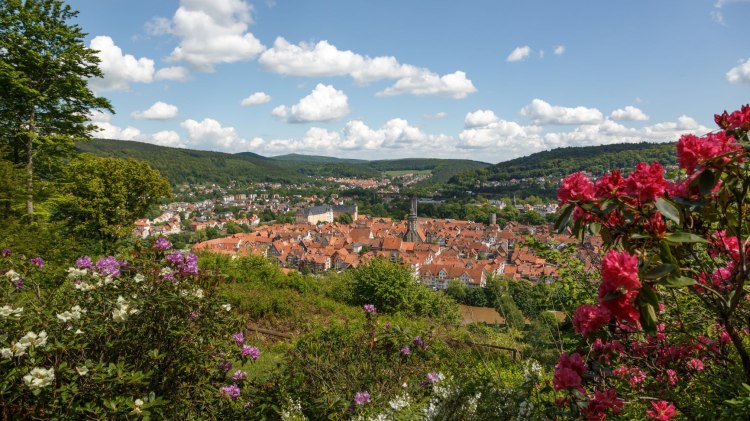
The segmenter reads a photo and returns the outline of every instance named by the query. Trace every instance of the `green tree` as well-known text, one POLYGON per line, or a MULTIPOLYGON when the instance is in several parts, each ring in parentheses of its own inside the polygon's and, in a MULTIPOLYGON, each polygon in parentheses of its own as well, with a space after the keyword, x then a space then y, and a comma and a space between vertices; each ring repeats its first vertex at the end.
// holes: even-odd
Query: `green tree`
POLYGON ((77 25, 68 23, 78 14, 60 0, 5 0, 0 3, 0 111, 0 144, 6 147, 5 158, 17 165, 25 167, 26 214, 31 223, 34 217, 34 175, 49 178, 61 158, 72 153, 74 141, 89 139, 96 126, 88 123, 90 111, 97 109, 112 110, 108 99, 96 96, 86 84, 89 78, 102 76, 96 51, 85 47, 83 40, 85 35, 77 25))
POLYGON ((459 280, 452 280, 448 282, 448 286, 446 290, 446 294, 451 297, 457 302, 460 303, 465 304, 467 299, 467 289, 466 284, 459 280))
POLYGON ((343 224, 348 225, 352 223, 353 221, 352 215, 348 213, 345 213, 334 219, 336 220, 333 221, 343 224))
POLYGON ((70 231, 75 234, 100 241, 106 249, 108 242, 115 241, 131 231, 133 222, 147 212, 150 206, 157 202, 160 198, 171 195, 169 183, 159 172, 153 169, 145 162, 132 159, 103 158, 99 157, 95 158, 84 155, 82 158, 74 160, 65 172, 63 191, 66 195, 60 199, 53 214, 53 219, 65 222, 70 231))

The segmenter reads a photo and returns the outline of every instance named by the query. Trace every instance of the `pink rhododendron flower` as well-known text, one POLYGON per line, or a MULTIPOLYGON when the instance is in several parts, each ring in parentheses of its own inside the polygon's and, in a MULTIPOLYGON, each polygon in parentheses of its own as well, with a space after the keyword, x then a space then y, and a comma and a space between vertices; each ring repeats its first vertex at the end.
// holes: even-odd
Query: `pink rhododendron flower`
POLYGON ((668 369, 667 371, 666 369, 667 378, 667 382, 672 386, 676 385, 676 384, 678 380, 677 373, 672 369, 668 369))
POLYGON ((583 407, 581 411, 588 421, 600 421, 606 419, 607 411, 612 410, 613 413, 618 414, 621 412, 624 403, 622 399, 617 398, 616 391, 613 387, 605 392, 600 391, 596 391, 587 406, 583 407))
POLYGON ((696 371, 701 371, 704 369, 704 365, 702 361, 698 359, 691 359, 688 363, 688 367, 696 371))
POLYGON ((727 120, 727 127, 724 129, 730 130, 739 129, 746 130, 750 130, 750 105, 743 105, 740 110, 737 110, 728 115, 727 120))
POLYGON ((580 171, 567 176, 562 180, 562 184, 556 196, 562 205, 570 201, 592 201, 595 199, 594 192, 594 183, 580 171))
POLYGON ((575 312, 573 318, 573 323, 575 331, 583 336, 587 336, 596 331, 609 322, 611 315, 610 311, 605 307, 600 304, 595 305, 585 304, 578 307, 575 312))
POLYGON ((653 402, 651 404, 653 410, 648 410, 647 415, 651 418, 657 421, 667 421, 675 416, 676 416, 675 408, 673 404, 662 400, 663 401, 653 402))
POLYGON ((666 224, 663 217, 661 213, 657 212, 653 216, 644 222, 644 227, 647 232, 657 238, 660 239, 664 237, 666 230, 666 224))
POLYGON ((571 355, 563 353, 560 357, 556 366, 553 378, 553 384, 556 390, 575 388, 579 388, 581 385, 582 377, 586 370, 586 365, 579 354, 575 353, 571 355))
POLYGON ((595 193, 598 197, 607 198, 615 198, 622 194, 622 191, 625 186, 625 180, 622 176, 620 170, 613 170, 610 174, 605 174, 598 179, 595 185, 595 193))
POLYGON ((638 258, 626 251, 620 252, 612 250, 602 259, 602 283, 599 289, 599 301, 605 307, 619 320, 636 322, 640 319, 638 310, 634 307, 634 302, 637 297, 641 284, 638 278, 638 258))
POLYGON ((635 169, 625 180, 624 192, 633 197, 637 197, 640 202, 653 202, 658 198, 663 196, 667 185, 663 175, 663 167, 657 161, 649 165, 642 163, 637 164, 635 169))

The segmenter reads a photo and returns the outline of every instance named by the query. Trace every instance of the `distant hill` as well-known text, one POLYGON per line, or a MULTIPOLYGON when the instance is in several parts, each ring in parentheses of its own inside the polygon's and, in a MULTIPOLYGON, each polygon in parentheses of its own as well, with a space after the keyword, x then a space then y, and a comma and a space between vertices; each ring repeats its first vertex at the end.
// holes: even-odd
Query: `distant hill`
MULTIPOLYGON (((307 162, 330 163, 353 163, 357 164, 366 163, 369 161, 357 159, 347 159, 324 156, 316 155, 292 154, 287 154, 271 157, 269 158, 278 161, 298 161, 307 162)), ((250 152, 244 152, 237 155, 243 155, 250 152)))
POLYGON ((619 144, 596 146, 560 148, 542 152, 504 162, 481 169, 463 172, 451 178, 448 184, 451 188, 458 190, 471 190, 487 193, 506 195, 519 194, 520 196, 535 195, 553 197, 556 191, 557 183, 540 183, 530 179, 537 179, 541 177, 560 178, 577 171, 587 171, 597 176, 612 169, 622 169, 626 172, 640 162, 660 161, 663 165, 676 165, 675 143, 658 144, 650 143, 639 143, 637 144, 619 144), (480 188, 478 184, 494 181, 503 185, 480 188), (509 184, 510 180, 516 180, 513 184, 509 184), (529 179, 525 182, 518 182, 524 179, 529 179))
POLYGON ((234 180, 242 182, 255 181, 266 181, 291 182, 303 179, 301 175, 279 165, 276 161, 253 153, 233 154, 166 147, 140 142, 103 139, 96 139, 90 142, 80 143, 76 145, 79 150, 101 156, 109 156, 123 158, 130 157, 147 161, 153 167, 158 170, 174 184, 202 182, 225 183, 234 180))

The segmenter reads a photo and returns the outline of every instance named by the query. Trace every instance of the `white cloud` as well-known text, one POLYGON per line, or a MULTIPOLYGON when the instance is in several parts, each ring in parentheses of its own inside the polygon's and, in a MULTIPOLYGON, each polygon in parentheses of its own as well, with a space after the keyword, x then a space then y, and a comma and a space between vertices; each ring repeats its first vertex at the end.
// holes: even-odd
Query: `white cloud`
POLYGON ((172 23, 169 19, 162 17, 154 17, 145 23, 144 27, 147 34, 154 36, 162 35, 171 33, 173 29, 172 27, 172 23))
POLYGON ((575 124, 594 124, 603 121, 603 114, 597 108, 588 108, 580 106, 572 108, 552 105, 540 99, 534 99, 529 105, 521 108, 521 115, 529 117, 536 124, 560 124, 564 125, 575 124))
POLYGON ((469 128, 482 126, 486 126, 494 122, 498 121, 498 118, 492 110, 479 110, 467 113, 465 117, 464 123, 466 128, 469 128))
POLYGON ((259 61, 266 70, 285 75, 312 77, 333 76, 351 76, 356 83, 364 84, 385 79, 398 79, 394 85, 378 94, 382 96, 405 94, 422 95, 438 95, 456 98, 462 98, 477 90, 463 72, 459 71, 441 76, 427 69, 400 63, 395 57, 389 56, 370 57, 361 55, 349 50, 341 51, 326 40, 313 44, 303 42, 297 45, 290 43, 282 37, 278 37, 271 48, 261 54, 259 61))
POLYGON ((745 62, 741 62, 736 66, 729 70, 726 74, 726 78, 730 83, 735 84, 750 84, 750 57, 745 62))
POLYGON ((513 157, 534 152, 545 149, 545 145, 539 134, 542 129, 537 126, 525 126, 513 121, 508 121, 498 118, 492 110, 479 110, 475 112, 467 113, 465 120, 465 129, 458 134, 459 141, 458 146, 462 148, 475 149, 493 148, 502 154, 507 154, 513 157))
POLYGON ((428 120, 441 120, 447 117, 449 113, 441 111, 433 114, 426 114, 425 113, 424 118, 428 120))
POLYGON ((560 46, 556 46, 554 50, 554 54, 559 56, 564 54, 566 50, 566 47, 563 45, 558 45, 560 46))
POLYGON ((185 120, 179 125, 188 131, 187 147, 205 150, 216 150, 228 152, 237 152, 254 150, 264 143, 262 140, 257 138, 246 140, 239 136, 233 127, 224 127, 216 120, 210 118, 206 118, 199 122, 192 119, 185 120))
POLYGON ((528 46, 521 46, 516 48, 507 56, 506 61, 509 62, 513 62, 522 61, 529 56, 531 52, 531 48, 528 46))
POLYGON ((271 96, 263 92, 256 92, 243 99, 240 104, 241 106, 245 107, 262 104, 267 103, 271 101, 271 96))
POLYGON ((122 49, 115 45, 113 40, 107 36, 97 36, 91 40, 89 47, 98 51, 97 54, 100 60, 99 66, 105 76, 102 78, 94 78, 89 81, 94 90, 104 91, 113 90, 127 90, 130 83, 152 83, 154 75, 154 61, 144 57, 136 59, 133 55, 127 54, 123 54, 122 49))
POLYGON ((189 79, 189 75, 188 71, 185 67, 179 66, 174 66, 172 67, 166 67, 158 70, 156 73, 154 78, 157 80, 166 80, 185 81, 189 79))
POLYGON ((163 146, 184 148, 185 144, 181 140, 179 134, 174 131, 169 130, 158 132, 143 140, 157 145, 163 146))
POLYGON ((176 117, 178 113, 178 107, 159 101, 158 101, 144 111, 136 111, 130 114, 131 116, 137 119, 160 120, 167 120, 176 117))
POLYGON ((251 14, 252 6, 241 0, 181 0, 180 5, 168 26, 162 21, 152 25, 160 31, 170 30, 169 32, 181 38, 180 45, 174 49, 168 58, 169 61, 184 61, 197 70, 204 72, 212 72, 216 63, 231 63, 254 58, 266 49, 252 33, 247 31, 249 26, 253 22, 251 14))
POLYGON ((610 115, 613 120, 636 121, 644 121, 649 119, 649 116, 645 114, 642 110, 632 106, 626 106, 625 108, 619 109, 614 110, 610 115))
POLYGON ((122 140, 134 140, 140 136, 142 136, 140 130, 131 126, 124 128, 114 125, 107 121, 100 122, 94 122, 95 125, 98 126, 99 130, 91 135, 96 138, 122 140))
POLYGON ((330 85, 318 84, 309 95, 303 98, 296 104, 289 107, 282 105, 277 107, 272 110, 272 115, 290 123, 297 123, 316 122, 337 120, 349 113, 348 98, 342 91, 336 89, 330 85))
POLYGON ((717 0, 714 4, 714 9, 710 13, 710 15, 715 22, 721 25, 726 25, 724 18, 724 13, 723 9, 728 5, 734 3, 746 3, 750 0, 717 0))

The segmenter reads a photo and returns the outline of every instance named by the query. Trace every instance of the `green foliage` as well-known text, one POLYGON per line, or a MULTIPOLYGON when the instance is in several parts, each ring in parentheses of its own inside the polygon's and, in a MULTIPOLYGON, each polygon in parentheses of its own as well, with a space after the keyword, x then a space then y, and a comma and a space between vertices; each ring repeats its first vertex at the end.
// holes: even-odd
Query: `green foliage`
POLYGON ((452 301, 440 294, 435 294, 416 280, 408 270, 400 265, 381 258, 375 258, 369 263, 350 272, 350 282, 353 303, 358 305, 373 304, 379 311, 387 313, 401 312, 421 316, 428 316, 450 320, 457 320, 457 310, 452 301))
POLYGON ((334 221, 343 224, 348 225, 352 223, 353 221, 352 215, 348 213, 345 213, 334 219, 334 221))
POLYGON ((163 197, 169 197, 171 193, 168 181, 162 177, 158 171, 151 169, 146 162, 130 159, 126 160, 113 158, 85 157, 72 161, 66 170, 62 196, 58 202, 52 219, 64 221, 70 232, 81 238, 94 239, 106 244, 130 233, 135 220, 145 215, 149 208, 163 197))

